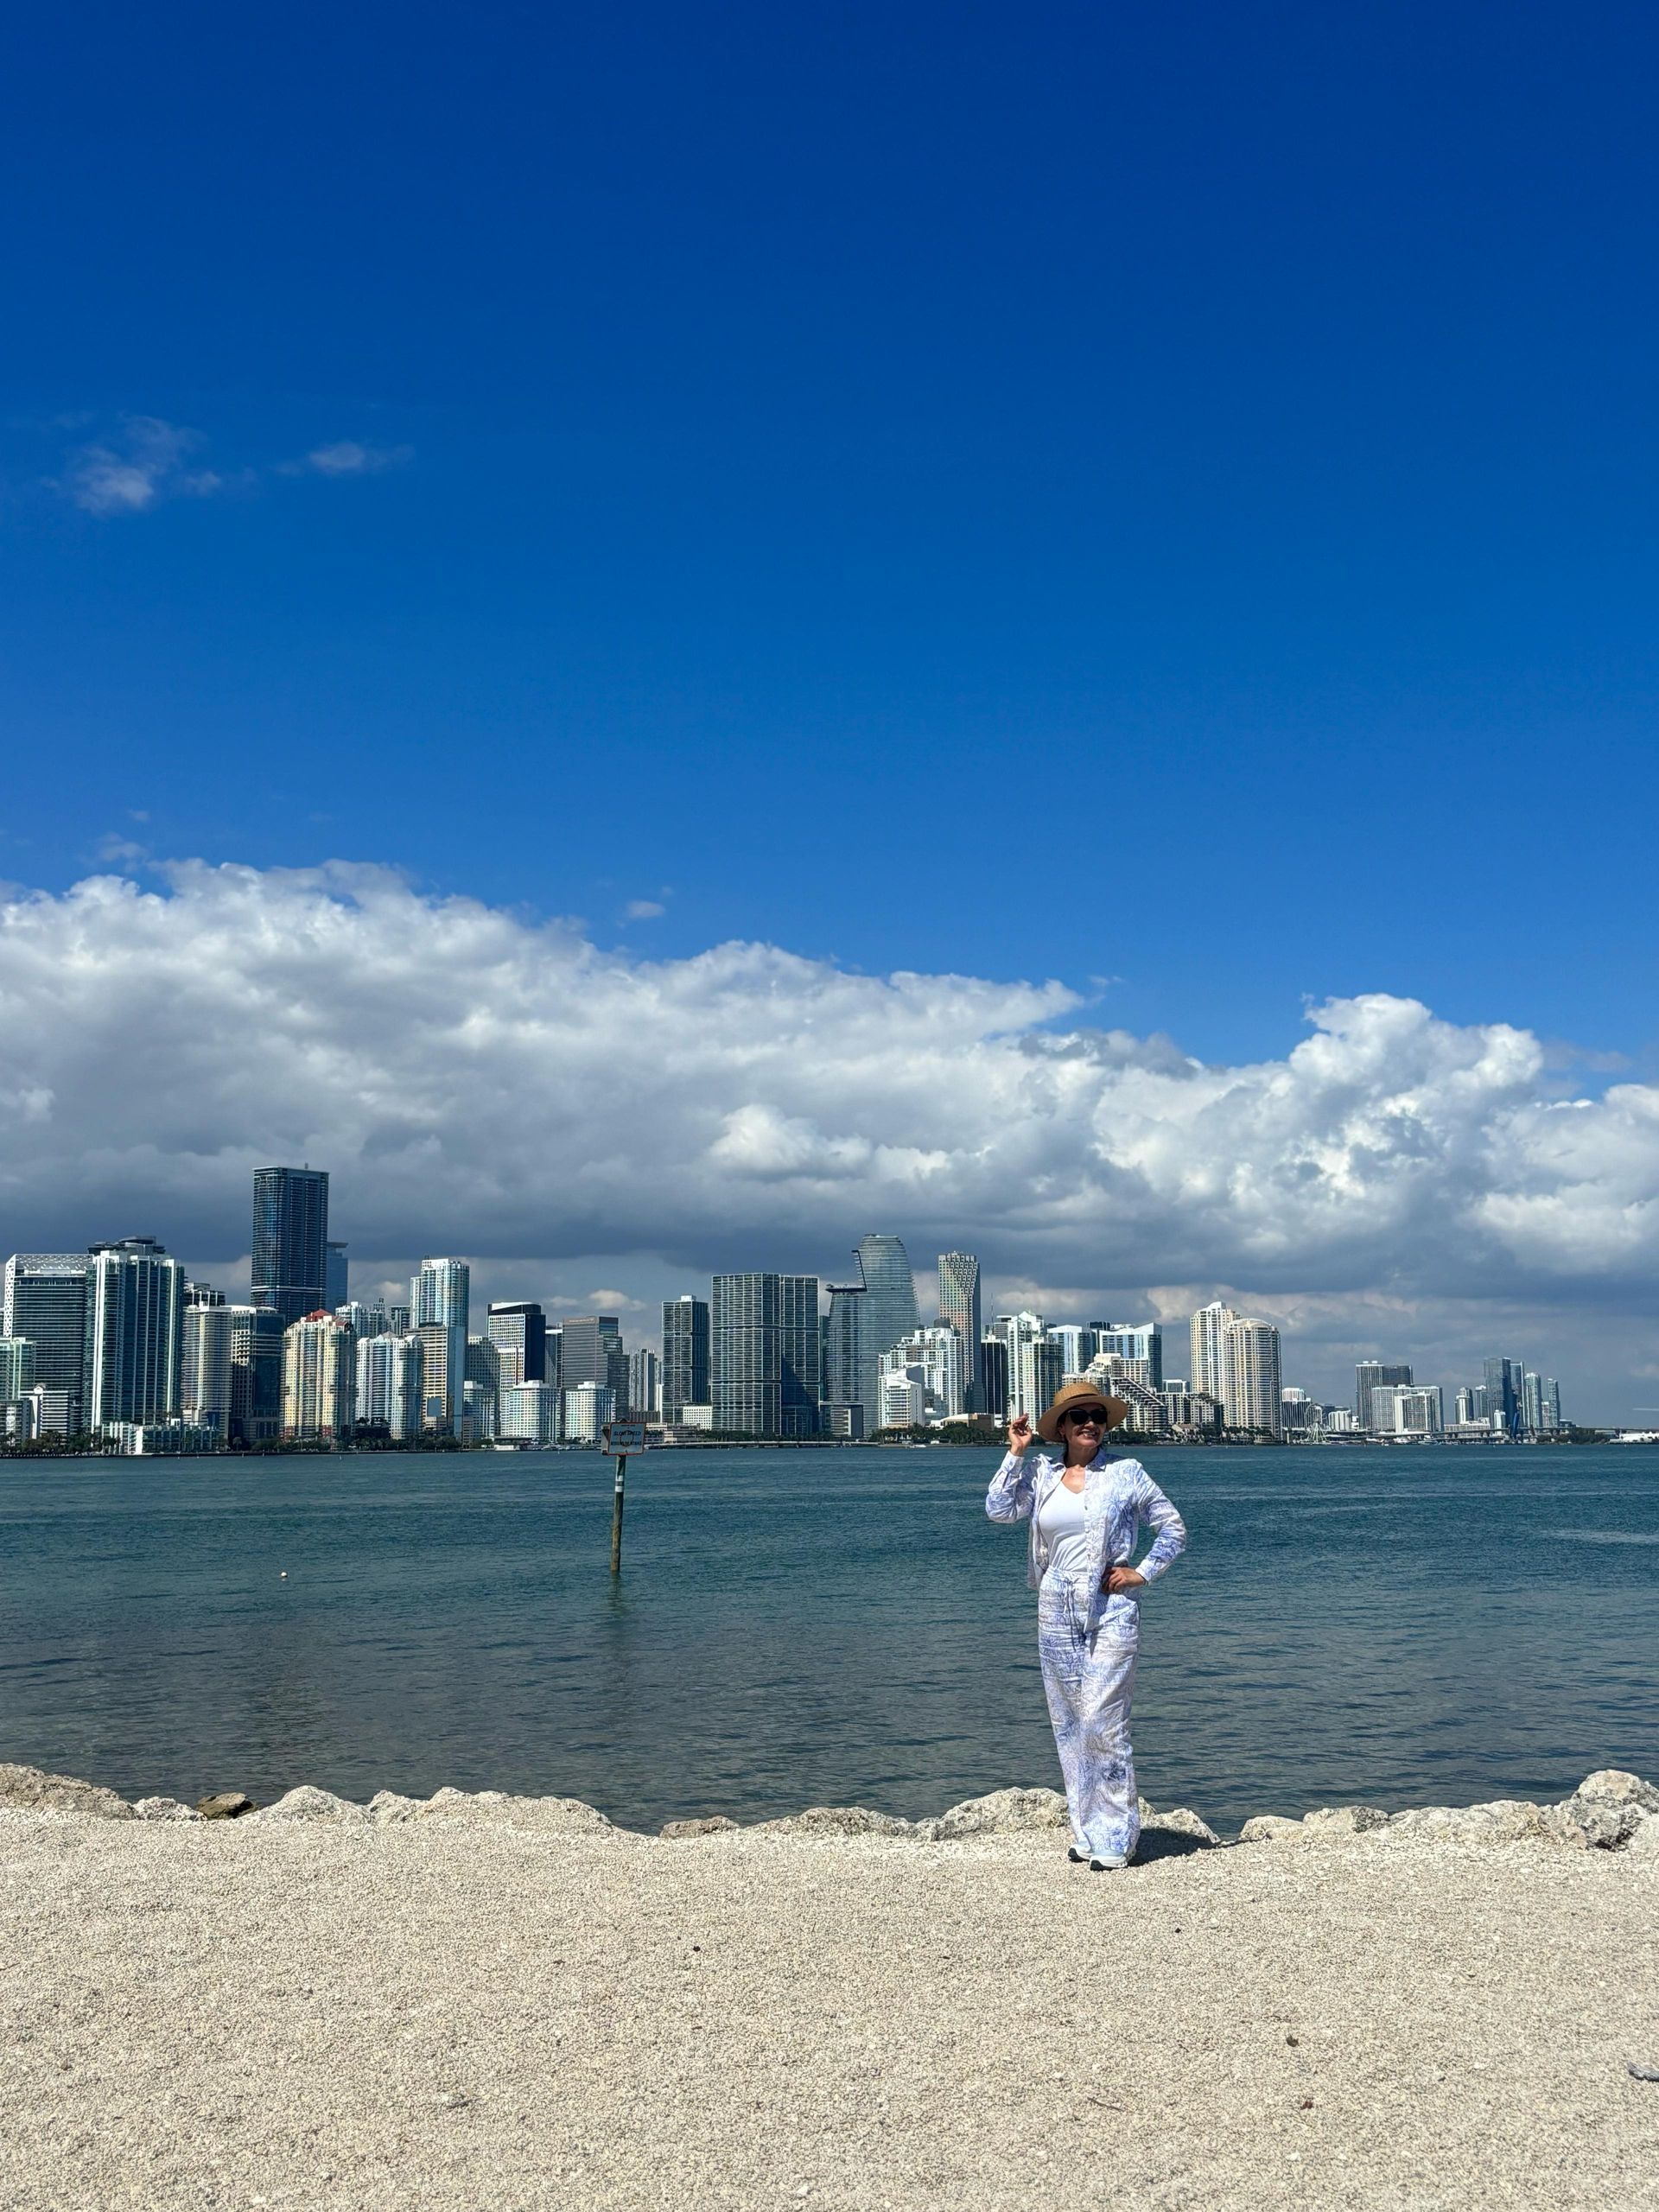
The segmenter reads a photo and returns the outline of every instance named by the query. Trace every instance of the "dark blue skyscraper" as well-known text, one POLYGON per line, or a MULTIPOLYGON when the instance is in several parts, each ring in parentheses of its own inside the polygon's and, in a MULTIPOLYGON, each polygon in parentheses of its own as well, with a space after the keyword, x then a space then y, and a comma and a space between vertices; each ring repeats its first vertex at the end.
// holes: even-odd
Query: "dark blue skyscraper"
POLYGON ((287 1325, 325 1306, 327 1277, 328 1172, 274 1166, 254 1170, 251 1300, 255 1307, 277 1311, 287 1325))

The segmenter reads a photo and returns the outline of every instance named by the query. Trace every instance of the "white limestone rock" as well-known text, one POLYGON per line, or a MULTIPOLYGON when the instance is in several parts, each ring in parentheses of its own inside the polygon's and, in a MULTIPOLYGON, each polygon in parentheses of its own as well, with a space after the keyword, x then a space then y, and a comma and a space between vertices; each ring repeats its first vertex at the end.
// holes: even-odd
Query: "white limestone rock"
POLYGON ((312 1785, 299 1785, 287 1792, 283 1796, 250 1816, 256 1822, 312 1822, 328 1821, 340 1824, 367 1825, 371 1818, 367 1808, 312 1785))
POLYGON ((1575 1801, 1620 1807, 1633 1806, 1647 1815, 1659 1814, 1659 1787, 1625 1770, 1600 1770, 1587 1776, 1573 1795, 1575 1801))
POLYGON ((1307 1835, 1319 1839, 1351 1836, 1381 1828, 1389 1824, 1389 1815, 1381 1808, 1363 1805, 1345 1806, 1311 1809, 1303 1818, 1302 1826, 1307 1835))
POLYGON ((1193 1809, 1184 1808, 1173 1808, 1160 1814, 1142 1814, 1142 1829, 1173 1832, 1193 1838, 1206 1845, 1217 1846, 1222 1842, 1219 1835, 1193 1809))
POLYGON ((67 1814, 103 1819, 130 1820, 136 1817, 133 1808, 112 1790, 79 1780, 19 1764, 0 1762, 0 1807, 20 1810, 67 1814))
POLYGON ((798 1815, 759 1823, 756 1833, 831 1836, 918 1836, 918 1827, 897 1816, 861 1807, 826 1808, 814 1806, 798 1815))
POLYGON ((1060 1793, 1051 1789, 1008 1788, 957 1803, 931 1824, 924 1824, 935 1840, 948 1841, 995 1834, 1069 1829, 1070 1822, 1065 1801, 1060 1793))
POLYGON ((381 1790, 370 1800, 367 1809, 370 1819, 378 1824, 396 1824, 416 1818, 425 1810, 426 1802, 388 1790, 381 1790))
POLYGON ((486 1821, 506 1826, 575 1834, 614 1834, 619 1833, 604 1814, 584 1802, 571 1798, 518 1796, 491 1789, 470 1794, 445 1786, 405 1816, 415 1820, 443 1819, 486 1821))
POLYGON ((1238 1840, 1243 1843, 1278 1843, 1306 1840, 1306 1832, 1300 1821, 1283 1816, 1265 1815, 1252 1817, 1243 1823, 1238 1840))
POLYGON ((200 1821, 202 1816, 192 1807, 178 1800, 164 1796, 156 1796, 136 1801, 132 1808, 136 1816, 141 1820, 200 1821))

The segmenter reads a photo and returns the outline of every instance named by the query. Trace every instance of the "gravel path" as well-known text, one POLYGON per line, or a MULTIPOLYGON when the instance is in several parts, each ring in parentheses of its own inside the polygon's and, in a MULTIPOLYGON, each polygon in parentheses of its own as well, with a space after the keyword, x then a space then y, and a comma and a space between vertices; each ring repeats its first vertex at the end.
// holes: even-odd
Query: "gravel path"
POLYGON ((682 1840, 573 1836, 480 1821, 173 1825, 0 1813, 0 2201, 12 2212, 87 2207, 540 2208, 558 2206, 1105 2207, 1120 2199, 1198 2212, 1267 2207, 1659 2207, 1659 2088, 1628 2069, 1659 2065, 1658 1861, 1531 1845, 1481 1848, 1380 1834, 1292 1847, 1255 1845, 1162 1858, 1115 1878, 1070 1867, 1052 1836, 1011 1835, 950 1845, 743 1833, 682 1840))

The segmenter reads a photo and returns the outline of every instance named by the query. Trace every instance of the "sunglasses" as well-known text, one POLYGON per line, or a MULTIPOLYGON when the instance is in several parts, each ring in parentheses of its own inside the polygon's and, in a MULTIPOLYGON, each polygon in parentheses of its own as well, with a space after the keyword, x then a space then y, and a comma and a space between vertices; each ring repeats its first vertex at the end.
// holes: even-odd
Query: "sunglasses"
POLYGON ((1062 1417, 1062 1421, 1078 1425, 1105 1427, 1109 1421, 1109 1414, 1103 1407, 1069 1409, 1062 1417))

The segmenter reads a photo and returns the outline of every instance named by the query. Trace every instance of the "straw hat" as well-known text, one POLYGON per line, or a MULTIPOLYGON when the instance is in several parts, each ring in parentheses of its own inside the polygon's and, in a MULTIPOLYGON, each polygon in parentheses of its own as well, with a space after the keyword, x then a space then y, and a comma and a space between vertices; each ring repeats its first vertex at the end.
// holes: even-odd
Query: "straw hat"
POLYGON ((1099 1403, 1107 1408, 1109 1432, 1127 1420, 1130 1408, 1126 1402, 1106 1393, 1095 1385, 1085 1382, 1071 1384, 1060 1390, 1035 1425, 1037 1434, 1048 1443, 1058 1442, 1060 1417, 1072 1406, 1099 1403))

